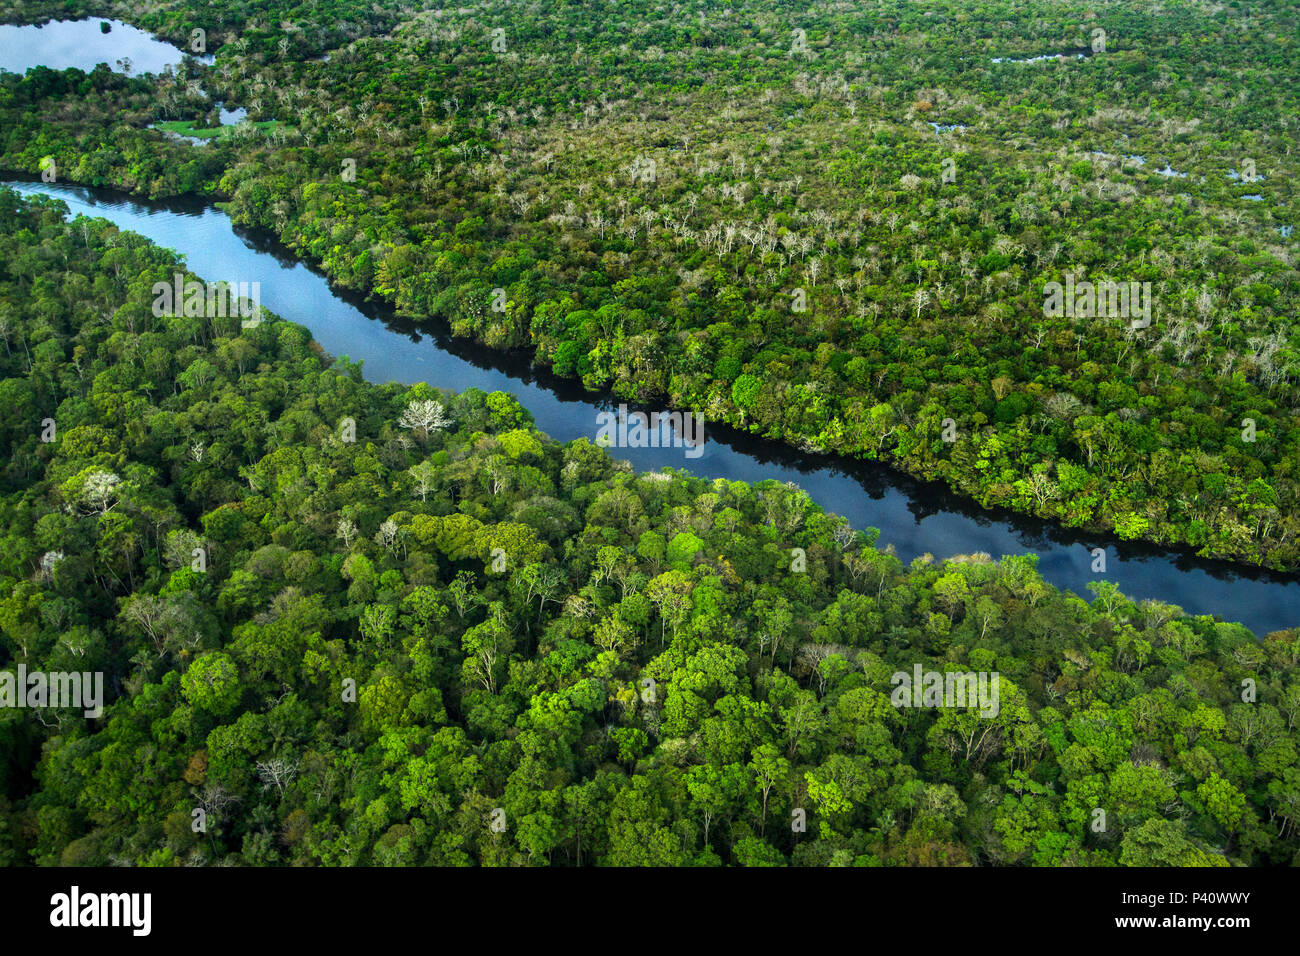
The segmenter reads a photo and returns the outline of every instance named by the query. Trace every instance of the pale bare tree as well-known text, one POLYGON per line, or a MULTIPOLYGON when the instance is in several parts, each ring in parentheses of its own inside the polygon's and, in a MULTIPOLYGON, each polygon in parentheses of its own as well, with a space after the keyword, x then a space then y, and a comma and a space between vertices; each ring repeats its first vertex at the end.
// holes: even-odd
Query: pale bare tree
POLYGON ((95 470, 88 475, 79 494, 82 501, 99 510, 99 514, 105 514, 114 507, 122 479, 114 473, 103 470, 95 470))
POLYGON ((283 796, 284 786, 292 781, 297 773, 299 765, 297 761, 291 762, 278 758, 255 764, 260 779, 265 787, 274 785, 281 796, 283 796))
POLYGON ((425 434, 426 438, 431 430, 439 430, 451 424, 451 419, 446 416, 443 404, 435 400, 414 400, 408 404, 399 421, 400 426, 425 434))
POLYGON ((427 494, 435 485, 435 481, 438 470, 431 462, 425 461, 417 464, 408 470, 415 482, 415 492, 418 493, 422 502, 427 500, 427 494))

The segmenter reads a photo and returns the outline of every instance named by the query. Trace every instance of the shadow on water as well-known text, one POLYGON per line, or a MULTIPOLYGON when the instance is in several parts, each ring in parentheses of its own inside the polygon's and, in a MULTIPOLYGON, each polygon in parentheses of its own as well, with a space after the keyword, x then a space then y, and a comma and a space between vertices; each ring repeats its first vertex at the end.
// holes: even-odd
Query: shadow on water
MULTIPOLYGON (((855 527, 878 527, 881 546, 891 545, 905 562, 927 553, 941 559, 960 553, 1035 554, 1045 580, 1086 597, 1089 582, 1109 579, 1133 598, 1166 600, 1191 612, 1240 621, 1257 634, 1300 625, 1300 575, 1276 573, 1071 528, 1001 509, 985 509, 936 482, 920 481, 877 463, 803 451, 720 424, 706 423, 707 437, 702 456, 687 459, 681 447, 610 449, 640 471, 671 467, 704 477, 755 482, 770 479, 796 483, 826 510, 846 516, 855 527), (1096 547, 1105 551, 1106 572, 1092 573, 1096 547)), ((624 404, 610 393, 588 393, 580 383, 535 366, 526 350, 501 351, 452 335, 444 322, 411 320, 397 315, 385 304, 337 287, 267 231, 234 226, 224 212, 198 197, 150 202, 111 190, 41 183, 35 178, 6 174, 10 184, 24 193, 38 192, 64 199, 73 212, 100 216, 185 255, 189 269, 209 279, 231 279, 230 269, 238 269, 238 278, 261 281, 263 304, 284 318, 307 326, 327 353, 360 361, 370 381, 424 382, 460 392, 469 387, 513 392, 532 414, 538 428, 560 441, 596 437, 598 413, 624 404)), ((638 403, 625 402, 630 410, 659 411, 638 403)))

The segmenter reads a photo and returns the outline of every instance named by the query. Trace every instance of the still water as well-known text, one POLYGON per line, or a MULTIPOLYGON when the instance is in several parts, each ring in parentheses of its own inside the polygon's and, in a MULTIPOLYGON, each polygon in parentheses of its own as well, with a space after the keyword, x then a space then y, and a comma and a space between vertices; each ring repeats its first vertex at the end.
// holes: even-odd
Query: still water
MULTIPOLYGON (((879 527, 881 547, 892 544, 905 563, 927 552, 938 558, 981 551, 994 555, 1036 553, 1040 571, 1050 583, 1090 599, 1086 584, 1101 579, 1113 581, 1130 597, 1161 599, 1193 612, 1242 622, 1258 635, 1300 624, 1300 576, 1272 574, 1055 526, 1047 522, 998 511, 986 511, 934 484, 919 482, 879 465, 806 454, 709 422, 703 455, 688 459, 685 448, 613 449, 640 471, 669 467, 711 478, 751 481, 770 479, 795 482, 828 511, 847 516, 855 527, 879 527), (1092 548, 1106 549, 1106 574, 1093 574, 1092 548)), ((36 182, 8 182, 21 193, 44 193, 64 200, 72 213, 99 216, 183 254, 189 269, 209 281, 260 282, 261 304, 284 318, 305 325, 327 352, 362 362, 365 376, 372 381, 419 382, 459 391, 471 387, 512 392, 530 410, 539 428, 558 440, 596 439, 599 412, 617 407, 618 401, 584 392, 579 385, 534 368, 525 354, 497 352, 449 335, 444 327, 417 327, 372 303, 332 290, 327 280, 269 235, 235 227, 225 213, 200 200, 144 202, 111 191, 36 182)))
MULTIPOLYGON (((37 25, 0 25, 0 70, 22 74, 32 67, 40 65, 56 70, 76 68, 90 73, 101 61, 115 72, 137 75, 143 73, 161 73, 168 66, 179 66, 185 54, 179 49, 121 21, 91 18, 72 21, 52 21, 37 25), (103 32, 103 22, 110 26, 109 32, 103 32)), ((210 62, 210 55, 198 58, 210 62)))

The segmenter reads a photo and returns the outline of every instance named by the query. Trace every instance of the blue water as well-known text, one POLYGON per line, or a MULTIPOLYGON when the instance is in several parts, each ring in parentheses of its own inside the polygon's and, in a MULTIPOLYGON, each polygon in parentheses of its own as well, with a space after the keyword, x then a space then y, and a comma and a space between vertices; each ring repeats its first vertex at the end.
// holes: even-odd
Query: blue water
MULTIPOLYGON (((1114 581, 1127 595, 1175 603, 1188 611, 1242 622, 1258 635, 1300 624, 1300 575, 1283 576, 1058 527, 1047 522, 1003 512, 987 512, 936 485, 918 482, 883 466, 803 453, 708 423, 703 456, 687 459, 684 448, 611 449, 640 471, 672 467, 710 478, 752 481, 771 479, 795 482, 828 511, 847 516, 855 528, 881 528, 880 546, 892 545, 905 563, 927 552, 938 558, 983 551, 995 556, 1030 553, 1038 555, 1040 572, 1052 584, 1091 599, 1085 585, 1096 580, 1114 581), (1092 548, 1105 548, 1107 573, 1092 573, 1092 548)), ((574 384, 533 368, 525 356, 498 352, 454 338, 441 329, 419 329, 381 309, 333 291, 324 277, 297 259, 270 236, 235 228, 225 213, 198 200, 147 203, 107 191, 35 182, 8 182, 17 191, 58 196, 75 213, 99 216, 181 253, 192 271, 210 281, 259 281, 262 305, 283 317, 306 326, 329 353, 362 361, 365 376, 372 381, 418 382, 459 391, 471 387, 512 392, 531 411, 538 427, 558 440, 596 439, 599 412, 618 406, 616 400, 590 395, 574 384)))

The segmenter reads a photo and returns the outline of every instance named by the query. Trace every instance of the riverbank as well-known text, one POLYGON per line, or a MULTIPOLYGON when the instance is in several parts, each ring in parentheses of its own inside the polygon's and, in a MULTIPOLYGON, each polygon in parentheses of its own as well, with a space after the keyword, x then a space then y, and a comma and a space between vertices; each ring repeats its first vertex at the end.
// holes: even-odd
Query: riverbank
MULTIPOLYGON (((687 460, 680 449, 620 449, 615 452, 640 470, 678 468, 704 477, 751 481, 794 481, 822 506, 849 519, 855 527, 879 528, 881 546, 892 545, 903 561, 983 552, 992 555, 1035 554, 1042 577, 1057 587, 1087 596, 1089 583, 1112 582, 1131 597, 1174 603, 1194 614, 1211 614, 1243 623, 1259 636, 1300 623, 1300 578, 1249 569, 1104 536, 1076 532, 1006 512, 986 512, 933 483, 916 482, 884 466, 804 453, 707 422, 705 452, 697 461, 687 460), (1095 572, 1097 548, 1105 558, 1105 572, 1095 572)), ((373 381, 428 382, 460 391, 469 388, 511 391, 533 415, 538 428, 560 441, 597 436, 599 414, 616 404, 613 396, 594 397, 575 383, 533 367, 527 353, 498 351, 453 337, 446 328, 423 328, 355 295, 333 289, 325 276, 307 265, 269 234, 240 229, 220 210, 198 200, 150 203, 102 190, 10 180, 20 192, 42 192, 65 200, 73 211, 103 217, 184 254, 192 271, 218 278, 261 282, 263 302, 273 311, 305 326, 330 354, 363 361, 366 376, 373 381)))
MULTIPOLYGON (((472 87, 444 99, 376 93, 381 78, 417 83, 427 67, 454 86, 465 64, 453 49, 439 66, 413 52, 421 43, 414 28, 338 50, 331 69, 283 53, 250 70, 243 36, 214 72, 193 64, 155 90, 186 117, 211 106, 187 92, 202 85, 266 118, 279 113, 298 125, 279 150, 257 141, 238 151, 159 142, 121 91, 95 90, 101 109, 82 122, 65 106, 89 103, 86 93, 42 97, 8 156, 31 170, 45 157, 32 143, 47 142, 64 178, 121 183, 150 196, 173 192, 228 196, 234 221, 269 229, 344 287, 382 298, 417 321, 446 321, 455 333, 497 348, 528 347, 536 363, 622 398, 669 405, 799 449, 882 463, 993 509, 1002 508, 1081 530, 1288 572, 1300 563, 1300 491, 1289 463, 1298 452, 1284 318, 1291 292, 1277 277, 1286 252, 1231 242, 1208 289, 1190 237, 1227 234, 1215 224, 1224 216, 1262 220, 1275 214, 1204 179, 1178 185, 1159 175, 1113 175, 1092 160, 1098 147, 1117 148, 1112 131, 1078 144, 1079 156, 1049 149, 1056 133, 1037 129, 1036 193, 1011 178, 989 114, 974 103, 938 105, 925 96, 886 108, 840 86, 871 117, 843 126, 816 111, 801 80, 793 98, 764 98, 753 128, 803 137, 835 159, 824 170, 772 142, 774 168, 761 175, 724 162, 689 129, 717 115, 716 93, 689 97, 652 126, 662 184, 627 183, 609 159, 625 148, 621 107, 581 138, 593 147, 556 165, 550 139, 588 124, 522 80, 518 92, 541 98, 528 117, 477 100, 472 87), (1115 323, 1041 319, 1032 292, 1083 262, 1092 270, 1171 279, 1152 328, 1127 338, 1115 323), (962 139, 961 181, 925 178, 950 148, 919 121, 922 116, 975 126, 962 139), (514 306, 499 311, 483 307, 497 287, 514 306), (1247 315, 1228 306, 1248 287, 1252 305, 1247 315), (1206 320, 1201 332, 1184 326, 1193 310, 1206 320), (899 163, 917 169, 895 185, 899 163)), ((1096 82, 1100 66, 1127 62, 1117 51, 1087 63, 990 66, 974 84, 982 91, 1015 74, 1096 82)), ((1133 148, 1197 172, 1184 153, 1133 139, 1133 148)), ((1060 49, 1037 41, 991 51, 1060 49)), ((513 71, 494 80, 505 93, 513 71)))

